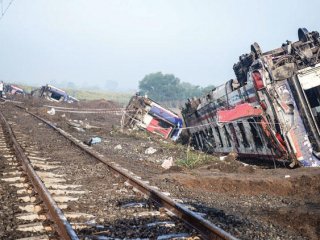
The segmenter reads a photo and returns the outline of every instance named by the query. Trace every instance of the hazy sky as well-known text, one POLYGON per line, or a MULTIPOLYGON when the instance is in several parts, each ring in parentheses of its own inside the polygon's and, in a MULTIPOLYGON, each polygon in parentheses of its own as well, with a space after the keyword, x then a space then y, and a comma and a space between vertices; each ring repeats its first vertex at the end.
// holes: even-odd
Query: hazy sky
MULTIPOLYGON (((221 0, 73 0, 15 0, 0 22, 0 78, 8 82, 30 83, 34 85, 40 85, 52 82, 74 82, 82 86, 90 86, 97 85, 118 90, 137 89, 139 81, 147 74, 160 71, 173 74, 183 81, 202 86, 221 84, 234 76, 232 67, 240 55, 249 51, 251 43, 257 41, 264 52, 277 47, 287 40, 297 41, 297 29, 304 26, 310 31, 320 31, 320 21, 319 17, 320 1, 294 0, 221 0)), ((11 0, 3 0, 5 8, 11 0)))

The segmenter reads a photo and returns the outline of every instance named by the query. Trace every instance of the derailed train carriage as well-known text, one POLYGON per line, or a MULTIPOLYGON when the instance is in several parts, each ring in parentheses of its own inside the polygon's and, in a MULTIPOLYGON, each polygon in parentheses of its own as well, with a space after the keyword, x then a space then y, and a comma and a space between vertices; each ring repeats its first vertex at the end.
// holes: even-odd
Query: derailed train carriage
POLYGON ((63 90, 48 84, 39 88, 32 91, 31 92, 31 96, 43 98, 45 98, 50 101, 59 102, 67 102, 69 103, 78 102, 79 100, 69 95, 63 90))
POLYGON ((299 41, 293 43, 288 41, 279 48, 263 53, 257 43, 251 44, 251 52, 241 56, 233 68, 237 78, 229 81, 202 97, 189 99, 182 111, 183 117, 193 144, 197 149, 213 153, 226 153, 235 152, 241 157, 268 158, 291 161, 290 167, 297 165, 306 166, 320 166, 320 58, 320 41, 318 32, 309 32, 304 28, 298 30, 299 41))
POLYGON ((148 97, 136 95, 131 98, 122 117, 121 123, 122 127, 131 128, 137 127, 141 129, 144 129, 149 132, 159 135, 165 139, 177 140, 182 130, 183 121, 182 118, 172 111, 163 107, 148 97))

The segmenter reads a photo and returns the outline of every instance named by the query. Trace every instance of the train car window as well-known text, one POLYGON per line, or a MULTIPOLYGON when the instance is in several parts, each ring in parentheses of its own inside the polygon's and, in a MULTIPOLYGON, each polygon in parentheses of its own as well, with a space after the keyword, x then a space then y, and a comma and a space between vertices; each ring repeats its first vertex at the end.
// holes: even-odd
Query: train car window
POLYGON ((212 149, 213 145, 212 144, 210 135, 208 129, 206 129, 205 132, 205 141, 206 151, 208 152, 212 149))
POLYGON ((231 79, 231 83, 232 91, 234 91, 240 88, 240 84, 238 80, 237 79, 233 79, 232 81, 231 79))
POLYGON ((210 127, 208 130, 208 135, 213 148, 217 147, 216 146, 216 141, 213 133, 213 129, 210 127))
POLYGON ((199 150, 198 141, 196 137, 196 134, 193 134, 192 137, 191 141, 191 145, 196 146, 196 148, 198 148, 199 150))
POLYGON ((227 125, 230 127, 229 128, 234 140, 236 147, 237 147, 241 146, 239 144, 239 139, 238 141, 237 135, 235 131, 234 127, 232 123, 231 123, 227 125))
POLYGON ((225 125, 223 127, 227 141, 227 146, 230 147, 231 147, 231 140, 230 142, 231 138, 230 140, 231 137, 225 125))
POLYGON ((171 126, 167 123, 159 119, 159 124, 158 125, 163 128, 167 129, 171 127, 173 126, 171 126))
POLYGON ((227 103, 226 96, 224 96, 220 97, 218 100, 217 98, 217 103, 218 107, 222 107, 226 105, 227 103))
POLYGON ((200 145, 199 140, 196 132, 193 136, 195 145, 196 147, 196 149, 200 149, 200 145))
POLYGON ((318 126, 319 128, 320 126, 320 87, 318 86, 304 91, 306 95, 311 108, 312 113, 315 119, 318 126))
POLYGON ((232 81, 232 79, 228 81, 225 85, 226 91, 226 95, 233 91, 232 84, 233 79, 232 81))
POLYGON ((273 128, 275 128, 275 126, 271 119, 270 115, 268 114, 266 114, 267 122, 267 123, 270 127, 272 125, 273 128))
POLYGON ((54 99, 60 101, 58 100, 63 100, 63 96, 57 93, 53 92, 51 92, 51 96, 50 97, 54 99))
POLYGON ((243 141, 242 143, 245 148, 251 147, 250 146, 250 145, 246 136, 245 129, 242 122, 238 122, 237 124, 239 128, 243 141))
POLYGON ((259 128, 259 127, 255 119, 248 119, 249 124, 251 133, 252 133, 253 138, 256 148, 261 148, 263 147, 263 143, 261 137, 261 133, 258 128, 259 128))
POLYGON ((201 134, 199 132, 197 133, 196 134, 198 142, 198 145, 201 150, 203 149, 203 142, 201 138, 201 134))
POLYGON ((202 131, 201 130, 199 134, 200 140, 202 143, 202 149, 207 149, 207 141, 205 133, 202 131))
POLYGON ((220 147, 223 147, 223 143, 220 132, 219 127, 215 127, 215 129, 218 135, 220 143, 220 147))

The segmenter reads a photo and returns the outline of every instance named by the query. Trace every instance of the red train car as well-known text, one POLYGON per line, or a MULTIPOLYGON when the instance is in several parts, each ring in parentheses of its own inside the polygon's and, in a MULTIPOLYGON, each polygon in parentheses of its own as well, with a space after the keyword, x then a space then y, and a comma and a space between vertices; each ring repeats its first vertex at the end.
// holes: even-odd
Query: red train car
POLYGON ((134 128, 137 127, 159 135, 165 139, 170 138, 175 141, 177 140, 181 132, 183 123, 182 118, 175 113, 163 107, 151 99, 150 98, 136 95, 132 97, 127 106, 126 111, 122 118, 122 123, 120 124, 124 127, 134 128))

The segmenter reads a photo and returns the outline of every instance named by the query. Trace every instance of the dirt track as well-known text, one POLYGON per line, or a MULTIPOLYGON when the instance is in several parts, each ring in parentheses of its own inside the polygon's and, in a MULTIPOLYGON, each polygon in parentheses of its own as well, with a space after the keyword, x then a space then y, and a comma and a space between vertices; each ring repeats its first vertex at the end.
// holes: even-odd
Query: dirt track
MULTIPOLYGON (((164 190, 170 192, 172 196, 182 199, 190 204, 197 211, 206 213, 206 217, 234 235, 242 239, 318 239, 320 235, 320 168, 306 169, 302 168, 294 169, 287 169, 280 165, 274 170, 273 164, 262 165, 258 162, 254 165, 247 165, 237 160, 220 161, 216 160, 191 170, 178 166, 166 170, 161 167, 162 160, 172 157, 177 160, 185 155, 186 148, 168 143, 144 132, 137 133, 133 132, 122 133, 118 130, 121 115, 109 114, 86 114, 57 112, 54 116, 47 114, 47 108, 38 108, 45 103, 32 100, 25 103, 31 111, 39 114, 53 122, 79 139, 85 141, 94 136, 100 136, 103 141, 99 144, 93 146, 97 151, 109 156, 114 161, 125 167, 164 190), (72 127, 69 120, 81 120, 99 128, 87 129, 83 132, 72 127), (146 154, 145 151, 150 147, 158 150, 153 154, 146 154)), ((110 102, 102 101, 96 101, 74 106, 68 105, 68 107, 91 108, 101 108, 116 109, 116 105, 110 102)))

